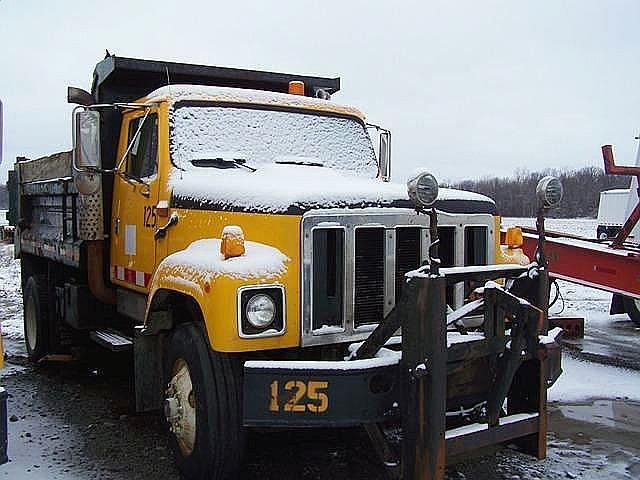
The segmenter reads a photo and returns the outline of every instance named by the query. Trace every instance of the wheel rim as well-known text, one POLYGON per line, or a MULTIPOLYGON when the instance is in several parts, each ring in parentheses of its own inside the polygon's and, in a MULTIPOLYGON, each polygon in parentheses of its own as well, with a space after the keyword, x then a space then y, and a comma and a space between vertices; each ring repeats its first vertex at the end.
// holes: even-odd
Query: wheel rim
POLYGON ((166 393, 167 395, 164 406, 165 414, 171 432, 175 435, 179 448, 184 456, 190 455, 193 451, 195 446, 196 432, 196 399, 192 381, 187 363, 184 359, 180 358, 174 362, 172 370, 172 376, 166 393))
POLYGON ((640 312, 640 299, 633 299, 634 304, 637 311, 640 312))
POLYGON ((33 297, 29 296, 26 306, 25 311, 25 334, 28 346, 31 351, 35 351, 37 344, 37 322, 35 304, 33 297))

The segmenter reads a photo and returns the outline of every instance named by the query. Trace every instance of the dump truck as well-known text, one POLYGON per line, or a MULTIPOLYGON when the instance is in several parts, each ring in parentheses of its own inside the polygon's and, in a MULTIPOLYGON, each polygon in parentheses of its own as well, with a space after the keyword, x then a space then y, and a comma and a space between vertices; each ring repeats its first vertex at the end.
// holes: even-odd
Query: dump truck
MULTIPOLYGON (((546 392, 560 374, 560 346, 547 326, 548 282, 543 255, 532 262, 522 252, 522 236, 517 229, 507 232, 507 243, 500 245, 500 220, 493 200, 478 194, 443 188, 429 172, 417 173, 406 184, 391 182, 391 131, 367 122, 361 111, 330 100, 340 88, 340 79, 107 56, 95 66, 91 92, 69 87, 67 100, 73 104, 73 150, 35 159, 18 158, 12 175, 16 218, 15 252, 21 258, 26 350, 34 362, 75 351, 92 342, 132 358, 135 381, 135 403, 138 411, 160 410, 165 419, 177 466, 186 478, 233 479, 241 464, 247 428, 365 426, 383 468, 398 479, 442 478, 446 461, 473 448, 514 440, 539 458, 545 455, 546 392), (392 434, 393 425, 402 425, 402 440, 392 434)), ((556 179, 543 185, 538 193, 543 212, 554 204, 559 191, 556 179)))

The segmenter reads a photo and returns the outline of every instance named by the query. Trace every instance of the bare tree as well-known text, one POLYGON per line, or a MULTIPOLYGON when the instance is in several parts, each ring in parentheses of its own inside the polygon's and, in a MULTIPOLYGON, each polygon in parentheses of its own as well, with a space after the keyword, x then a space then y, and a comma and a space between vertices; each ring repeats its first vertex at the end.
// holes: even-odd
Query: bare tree
POLYGON ((538 172, 531 172, 521 169, 517 170, 513 177, 500 178, 496 177, 486 177, 476 180, 466 180, 452 183, 450 186, 487 195, 495 200, 499 213, 504 216, 523 217, 530 217, 535 216, 536 204, 532 201, 537 182, 544 176, 551 175, 559 177, 563 184, 565 193, 561 206, 552 212, 552 216, 560 218, 589 217, 596 217, 600 191, 616 188, 629 188, 630 182, 628 177, 606 175, 603 170, 597 167, 586 167, 578 170, 563 170, 549 169, 538 172))

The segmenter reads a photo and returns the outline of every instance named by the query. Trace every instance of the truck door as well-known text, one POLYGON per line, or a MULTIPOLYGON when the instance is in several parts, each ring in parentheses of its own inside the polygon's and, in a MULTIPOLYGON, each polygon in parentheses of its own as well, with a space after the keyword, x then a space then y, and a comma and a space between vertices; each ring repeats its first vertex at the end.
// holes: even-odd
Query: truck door
POLYGON ((114 283, 139 291, 148 291, 149 280, 155 268, 156 252, 154 234, 158 220, 156 213, 159 191, 158 182, 158 113, 155 108, 128 113, 124 117, 119 150, 118 161, 124 158, 114 179, 113 212, 111 251, 111 278, 114 283))

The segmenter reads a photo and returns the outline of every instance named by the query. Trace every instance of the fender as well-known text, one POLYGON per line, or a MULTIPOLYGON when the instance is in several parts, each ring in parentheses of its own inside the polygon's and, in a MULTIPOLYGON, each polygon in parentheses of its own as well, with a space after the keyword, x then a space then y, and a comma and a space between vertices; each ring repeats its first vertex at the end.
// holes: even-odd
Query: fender
POLYGON ((239 352, 296 347, 300 345, 299 288, 296 268, 290 268, 292 260, 273 247, 256 242, 246 241, 246 253, 240 257, 225 259, 220 253, 220 239, 195 240, 186 249, 178 251, 168 256, 158 265, 151 280, 149 299, 145 315, 145 326, 152 327, 156 313, 152 308, 160 297, 171 292, 191 298, 200 309, 211 348, 221 352, 239 352), (277 337, 241 338, 238 331, 237 295, 239 287, 280 284, 285 288, 287 322, 285 334, 277 337))

